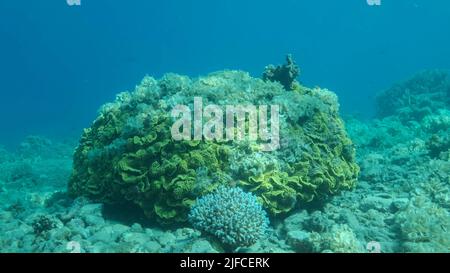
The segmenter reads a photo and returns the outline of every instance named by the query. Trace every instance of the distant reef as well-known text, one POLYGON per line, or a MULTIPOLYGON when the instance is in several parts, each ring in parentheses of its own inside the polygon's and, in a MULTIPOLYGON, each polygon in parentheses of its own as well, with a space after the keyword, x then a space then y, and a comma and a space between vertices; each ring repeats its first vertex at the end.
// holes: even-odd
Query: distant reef
POLYGON ((416 74, 407 80, 396 84, 384 91, 379 93, 376 99, 378 116, 381 118, 394 115, 398 116, 404 120, 415 120, 420 119, 430 114, 435 114, 438 109, 450 109, 450 75, 448 71, 444 70, 427 70, 416 74))

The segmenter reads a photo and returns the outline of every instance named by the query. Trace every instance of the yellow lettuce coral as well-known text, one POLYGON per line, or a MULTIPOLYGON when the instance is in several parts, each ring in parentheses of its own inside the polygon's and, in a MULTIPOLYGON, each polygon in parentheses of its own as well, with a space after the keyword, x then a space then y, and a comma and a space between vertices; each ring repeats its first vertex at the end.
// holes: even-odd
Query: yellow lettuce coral
POLYGON ((112 203, 132 202, 142 208, 146 215, 163 223, 185 222, 190 208, 200 196, 213 191, 220 185, 237 185, 254 194, 265 208, 273 215, 290 212, 298 204, 354 187, 359 169, 355 162, 353 146, 345 131, 344 125, 339 116, 336 96, 328 90, 311 89, 295 84, 293 91, 287 91, 279 84, 252 78, 247 73, 236 71, 223 71, 195 80, 171 74, 158 81, 147 76, 133 93, 120 93, 115 102, 105 105, 91 127, 84 131, 74 157, 73 173, 69 185, 69 193, 75 196, 84 195, 101 202, 112 203), (190 105, 194 96, 202 96, 206 102, 222 105, 280 105, 280 149, 266 153, 257 148, 258 141, 239 142, 235 141, 174 141, 171 135, 173 120, 169 115, 171 109, 178 104, 190 105))

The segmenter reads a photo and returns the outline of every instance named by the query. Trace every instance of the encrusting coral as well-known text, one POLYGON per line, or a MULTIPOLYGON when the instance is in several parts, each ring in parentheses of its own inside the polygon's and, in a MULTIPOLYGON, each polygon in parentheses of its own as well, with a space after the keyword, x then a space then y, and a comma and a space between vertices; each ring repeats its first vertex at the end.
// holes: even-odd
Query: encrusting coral
POLYGON ((162 223, 186 222, 189 211, 198 198, 215 190, 221 185, 236 185, 255 195, 264 208, 272 215, 289 212, 299 204, 352 188, 356 184, 359 168, 355 162, 355 151, 339 116, 337 98, 335 94, 327 90, 306 88, 298 84, 289 92, 280 83, 253 78, 247 73, 238 71, 223 71, 195 79, 169 73, 159 81, 147 76, 132 94, 127 92, 118 95, 116 101, 103 106, 99 115, 90 128, 85 129, 74 157, 73 173, 69 183, 69 193, 73 196, 87 196, 94 200, 107 203, 118 203, 131 202, 140 206, 147 216, 162 223), (204 104, 231 105, 280 105, 280 149, 267 153, 258 148, 262 140, 230 141, 205 140, 177 141, 171 137, 171 127, 174 121, 169 112, 178 104, 192 106, 194 97, 202 97, 204 104))
POLYGON ((415 197, 404 210, 398 213, 395 219, 399 227, 403 240, 402 245, 406 252, 448 252, 450 249, 450 234, 448 230, 450 227, 450 215, 449 211, 434 204, 428 201, 423 197, 415 197))

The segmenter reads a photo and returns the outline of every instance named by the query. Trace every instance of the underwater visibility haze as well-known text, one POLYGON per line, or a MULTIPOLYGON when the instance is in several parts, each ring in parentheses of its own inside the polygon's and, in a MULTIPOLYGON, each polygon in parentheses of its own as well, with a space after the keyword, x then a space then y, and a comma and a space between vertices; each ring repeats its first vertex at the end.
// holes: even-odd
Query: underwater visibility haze
POLYGON ((0 252, 15 253, 69 252, 98 253, 355 253, 381 252, 386 253, 450 253, 450 1, 394 0, 309 1, 305 0, 153 1, 84 0, 16 1, 0 1, 0 123, 0 252))

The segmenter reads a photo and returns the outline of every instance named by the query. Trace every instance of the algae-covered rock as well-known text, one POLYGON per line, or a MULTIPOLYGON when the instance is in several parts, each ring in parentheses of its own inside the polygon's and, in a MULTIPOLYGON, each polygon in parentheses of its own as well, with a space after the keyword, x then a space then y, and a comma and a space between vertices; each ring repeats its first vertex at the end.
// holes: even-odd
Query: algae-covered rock
MULTIPOLYGON (((336 95, 328 90, 307 88, 296 84, 294 90, 287 91, 279 83, 253 78, 243 71, 223 71, 195 79, 173 74, 169 74, 158 80, 146 76, 134 91, 119 94, 115 102, 104 105, 90 128, 85 129, 74 157, 73 173, 68 186, 70 194, 74 196, 86 196, 94 200, 107 203, 120 203, 131 202, 139 206, 147 216, 162 223, 186 222, 190 207, 195 203, 197 198, 213 191, 220 185, 239 186, 257 196, 259 202, 273 215, 289 212, 299 204, 352 188, 355 184, 359 169, 355 162, 355 151, 337 111, 339 107, 336 95), (183 105, 193 110, 194 97, 201 97, 204 106, 214 104, 224 108, 228 105, 253 105, 257 107, 265 104, 269 110, 274 105, 279 106, 279 147, 270 151, 261 150, 262 139, 248 139, 244 141, 220 140, 175 140, 171 134, 171 126, 178 120, 170 114, 176 105, 183 105)), ((203 124, 209 121, 203 117, 203 124)))

